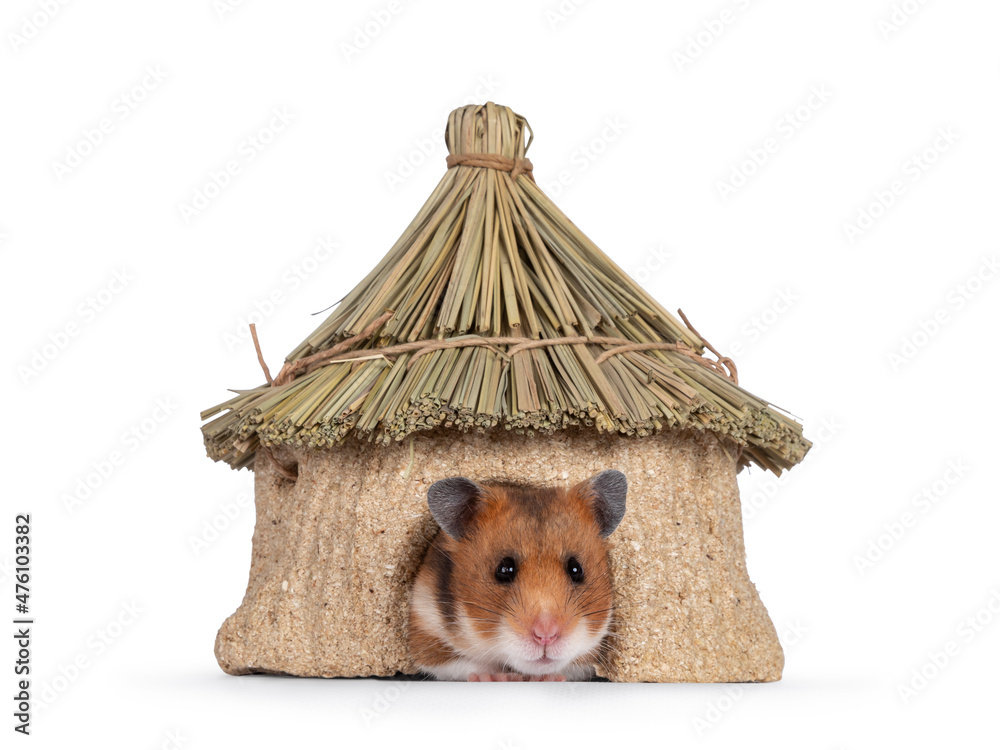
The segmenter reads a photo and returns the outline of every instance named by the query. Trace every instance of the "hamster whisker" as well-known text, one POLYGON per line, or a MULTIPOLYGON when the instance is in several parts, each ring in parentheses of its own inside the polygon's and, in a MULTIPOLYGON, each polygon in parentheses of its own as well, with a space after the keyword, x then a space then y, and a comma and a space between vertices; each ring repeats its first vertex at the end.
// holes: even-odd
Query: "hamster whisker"
POLYGON ((581 598, 575 602, 575 607, 578 611, 589 607, 595 604, 607 601, 607 597, 603 592, 597 591, 599 592, 594 592, 585 597, 581 598))
POLYGON ((460 601, 456 603, 459 603, 468 606, 474 607, 485 611, 495 615, 499 617, 503 616, 501 614, 495 611, 481 605, 477 603, 468 601, 460 601))
POLYGON ((604 671, 612 673, 614 672, 614 666, 612 658, 612 655, 605 651, 598 649, 593 657, 604 671))
MULTIPOLYGON (((503 651, 512 644, 511 640, 509 639, 503 639, 494 644, 479 655, 482 660, 493 662, 495 652, 500 652, 503 657, 503 651)), ((511 666, 506 658, 500 658, 499 663, 502 667, 500 671, 504 671, 504 668, 511 671, 515 671, 511 666)))
POLYGON ((614 607, 609 607, 604 609, 596 610, 578 615, 581 617, 588 617, 592 615, 598 614, 614 610, 614 607))
POLYGON ((616 607, 623 610, 625 609, 636 606, 649 603, 649 599, 645 599, 647 600, 642 600, 630 602, 619 602, 616 607))

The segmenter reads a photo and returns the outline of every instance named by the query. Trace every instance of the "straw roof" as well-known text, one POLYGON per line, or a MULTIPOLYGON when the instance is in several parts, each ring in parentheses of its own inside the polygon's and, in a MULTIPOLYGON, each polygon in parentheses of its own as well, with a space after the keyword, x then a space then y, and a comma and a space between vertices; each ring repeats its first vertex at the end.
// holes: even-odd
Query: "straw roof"
POLYGON ((641 438, 665 429, 707 429, 742 446, 742 458, 778 473, 800 461, 810 446, 797 423, 736 384, 731 361, 705 358, 706 341, 662 307, 577 228, 535 184, 525 155, 531 139, 527 121, 506 107, 489 104, 459 108, 450 114, 445 137, 450 155, 448 169, 424 206, 378 265, 339 304, 323 323, 289 354, 278 378, 203 412, 203 433, 209 456, 238 468, 251 465, 259 445, 293 444, 325 449, 353 434, 376 444, 440 426, 465 430, 505 429, 540 434, 577 425, 641 438))

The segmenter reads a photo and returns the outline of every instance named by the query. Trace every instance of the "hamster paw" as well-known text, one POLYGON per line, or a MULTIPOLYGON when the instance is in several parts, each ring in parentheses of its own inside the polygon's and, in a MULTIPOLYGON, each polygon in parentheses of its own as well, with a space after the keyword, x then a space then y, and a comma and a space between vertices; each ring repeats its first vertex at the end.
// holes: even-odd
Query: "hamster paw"
POLYGON ((539 675, 525 675, 514 673, 484 673, 482 674, 474 673, 469 675, 468 682, 512 682, 535 681, 562 682, 566 681, 566 676, 555 674, 539 675))
POLYGON ((468 682, 514 682, 527 681, 527 676, 515 673, 474 673, 469 675, 468 682))

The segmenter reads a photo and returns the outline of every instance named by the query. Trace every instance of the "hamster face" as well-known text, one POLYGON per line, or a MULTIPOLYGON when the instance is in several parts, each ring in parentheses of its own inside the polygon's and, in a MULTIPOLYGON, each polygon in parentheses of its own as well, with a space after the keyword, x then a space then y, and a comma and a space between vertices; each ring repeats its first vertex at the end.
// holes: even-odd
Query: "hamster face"
POLYGON ((515 672, 525 675, 564 675, 574 678, 591 672, 612 617, 613 593, 606 537, 624 513, 624 489, 617 520, 610 519, 592 483, 582 483, 568 490, 503 483, 468 484, 468 500, 451 504, 454 514, 435 512, 444 529, 436 537, 417 577, 411 609, 410 640, 414 659, 423 670, 442 678, 465 679, 469 672, 515 672))
POLYGON ((564 493, 528 489, 491 487, 492 502, 488 502, 482 522, 473 527, 467 541, 452 552, 456 571, 453 588, 457 601, 465 604, 460 622, 478 646, 497 650, 498 661, 523 674, 561 673, 576 659, 595 650, 606 633, 611 618, 612 592, 607 551, 594 519, 581 502, 570 502, 564 493))

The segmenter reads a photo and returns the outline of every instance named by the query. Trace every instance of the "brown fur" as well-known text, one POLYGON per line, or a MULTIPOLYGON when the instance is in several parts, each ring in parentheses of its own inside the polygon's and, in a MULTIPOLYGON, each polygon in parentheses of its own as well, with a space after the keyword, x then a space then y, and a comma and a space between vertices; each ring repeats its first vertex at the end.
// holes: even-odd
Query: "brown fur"
MULTIPOLYGON (((460 541, 439 530, 417 574, 417 583, 429 586, 447 631, 447 641, 429 632, 418 616, 410 616, 409 637, 411 654, 418 665, 440 665, 458 657, 457 651, 474 645, 470 640, 490 641, 503 620, 519 635, 527 637, 536 618, 544 609, 553 614, 563 631, 569 633, 582 626, 591 634, 599 633, 612 607, 612 585, 607 545, 590 504, 589 485, 584 482, 570 489, 541 487, 505 482, 483 482, 484 496, 474 502, 469 529, 460 541), (494 575, 498 562, 508 556, 518 561, 518 575, 512 584, 498 583, 494 575), (574 584, 565 570, 568 558, 575 557, 584 567, 584 582, 574 584)), ((591 651, 576 662, 596 663, 598 655, 591 651)))

